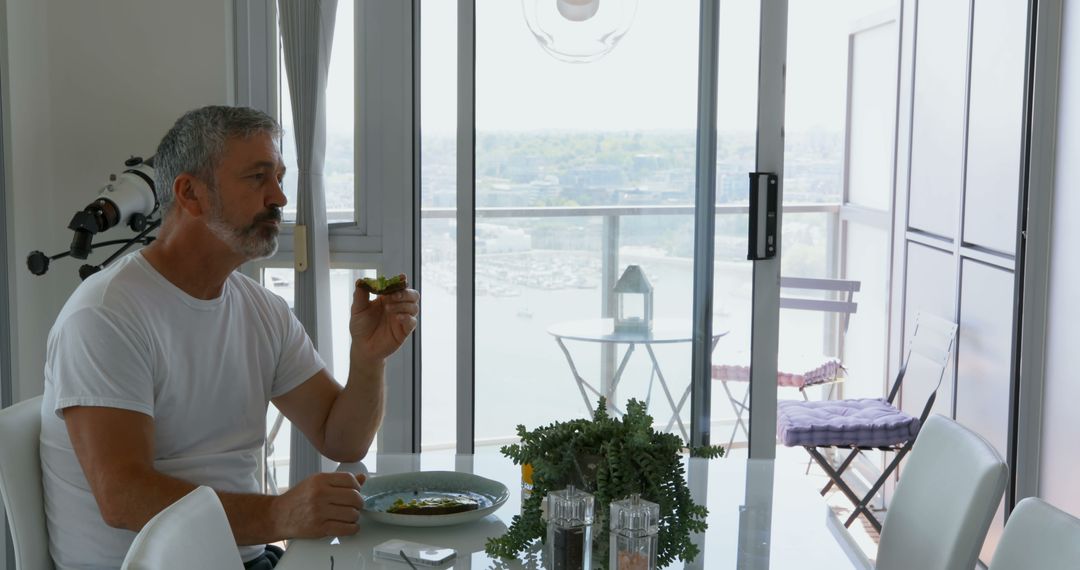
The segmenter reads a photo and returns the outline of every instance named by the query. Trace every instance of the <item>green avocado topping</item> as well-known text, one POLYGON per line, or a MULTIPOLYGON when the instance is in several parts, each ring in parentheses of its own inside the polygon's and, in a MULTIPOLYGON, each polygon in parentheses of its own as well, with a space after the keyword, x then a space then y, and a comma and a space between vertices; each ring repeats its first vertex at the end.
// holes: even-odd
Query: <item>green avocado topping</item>
POLYGON ((396 275, 391 277, 379 276, 375 278, 361 278, 360 281, 364 288, 376 294, 385 294, 388 290, 395 291, 404 288, 406 284, 406 280, 401 275, 396 275))

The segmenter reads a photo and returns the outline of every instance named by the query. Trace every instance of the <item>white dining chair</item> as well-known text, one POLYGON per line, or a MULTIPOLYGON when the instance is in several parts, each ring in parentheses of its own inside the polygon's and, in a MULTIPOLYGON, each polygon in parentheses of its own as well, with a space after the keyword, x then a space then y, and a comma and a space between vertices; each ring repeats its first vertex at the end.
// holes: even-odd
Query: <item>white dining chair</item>
POLYGON ((1001 500, 1008 475, 1008 468, 997 451, 983 438, 952 420, 935 414, 924 423, 903 470, 882 527, 876 563, 876 570, 953 570, 974 568, 992 518, 1001 500))
POLYGON ((1003 534, 994 554, 988 570, 1062 570, 1080 568, 1080 520, 1060 510, 1037 498, 1031 497, 1020 501, 1010 515, 1003 534))
POLYGON ((54 566, 48 550, 48 537, 45 517, 39 447, 41 400, 40 396, 13 405, 0 411, 0 498, 3 502, 14 547, 15 569, 50 569, 54 566))
POLYGON ((224 509, 214 490, 206 486, 200 486, 154 516, 136 536, 123 562, 121 570, 178 570, 201 568, 226 570, 231 568, 242 569, 243 564, 224 509))

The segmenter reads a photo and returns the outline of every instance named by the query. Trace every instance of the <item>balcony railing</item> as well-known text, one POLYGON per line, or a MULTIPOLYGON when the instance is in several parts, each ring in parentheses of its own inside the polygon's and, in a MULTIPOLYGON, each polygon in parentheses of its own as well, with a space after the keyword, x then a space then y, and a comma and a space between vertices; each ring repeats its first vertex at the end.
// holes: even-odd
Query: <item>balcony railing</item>
MULTIPOLYGON (((601 258, 602 317, 611 318, 617 313, 617 300, 611 292, 619 276, 619 238, 620 222, 623 217, 638 216, 692 216, 695 212, 694 205, 616 205, 610 206, 502 207, 476 207, 476 219, 519 218, 545 218, 602 217, 601 258)), ((803 203, 783 205, 783 214, 810 214, 817 213, 825 215, 826 256, 823 277, 839 277, 840 203, 803 203)), ((602 347, 601 366, 602 389, 606 390, 608 379, 612 378, 616 365, 615 346, 605 343, 602 347)), ((825 319, 823 334, 823 348, 830 354, 835 353, 839 339, 834 319, 825 319)), ((445 207, 421 208, 421 219, 455 219, 458 209, 445 207)), ((723 204, 716 206, 716 216, 748 216, 749 204, 723 204)))
MULTIPOLYGON (((498 218, 575 217, 662 215, 694 215, 695 209, 694 205, 619 205, 615 206, 565 206, 543 207, 481 207, 476 209, 477 217, 498 218)), ((838 214, 840 210, 840 203, 804 203, 802 204, 784 204, 783 213, 823 213, 838 214)), ((456 218, 457 208, 421 208, 421 219, 456 218)), ((749 214, 749 204, 723 204, 716 206, 716 214, 721 215, 749 214)))

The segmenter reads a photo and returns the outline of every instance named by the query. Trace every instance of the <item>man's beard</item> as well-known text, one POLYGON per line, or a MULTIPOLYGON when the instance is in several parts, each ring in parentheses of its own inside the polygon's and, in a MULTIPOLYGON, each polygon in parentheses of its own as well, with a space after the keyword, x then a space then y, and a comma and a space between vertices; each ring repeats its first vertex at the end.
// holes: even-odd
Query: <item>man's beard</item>
POLYGON ((211 211, 206 223, 211 232, 237 254, 248 260, 264 259, 275 254, 278 247, 277 237, 279 228, 264 223, 270 221, 281 221, 282 213, 280 208, 274 207, 256 216, 250 225, 239 227, 234 226, 225 220, 223 212, 223 205, 218 192, 216 188, 211 190, 211 211))

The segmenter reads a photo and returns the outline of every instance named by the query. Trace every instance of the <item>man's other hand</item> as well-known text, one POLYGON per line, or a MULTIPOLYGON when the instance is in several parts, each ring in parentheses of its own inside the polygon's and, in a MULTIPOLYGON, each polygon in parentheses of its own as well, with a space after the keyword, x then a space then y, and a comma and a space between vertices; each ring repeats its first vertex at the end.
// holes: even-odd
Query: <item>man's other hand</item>
POLYGON ((357 520, 364 503, 359 491, 365 478, 363 474, 338 473, 316 474, 304 480, 276 499, 273 510, 281 535, 291 538, 317 538, 354 535, 358 529, 357 520))
MULTIPOLYGON (((355 288, 349 327, 352 339, 352 356, 364 362, 371 363, 385 359, 396 351, 416 327, 419 310, 419 293, 413 289, 406 289, 371 299, 367 290, 360 287, 359 282, 355 288)), ((403 273, 399 278, 406 279, 403 273)))

